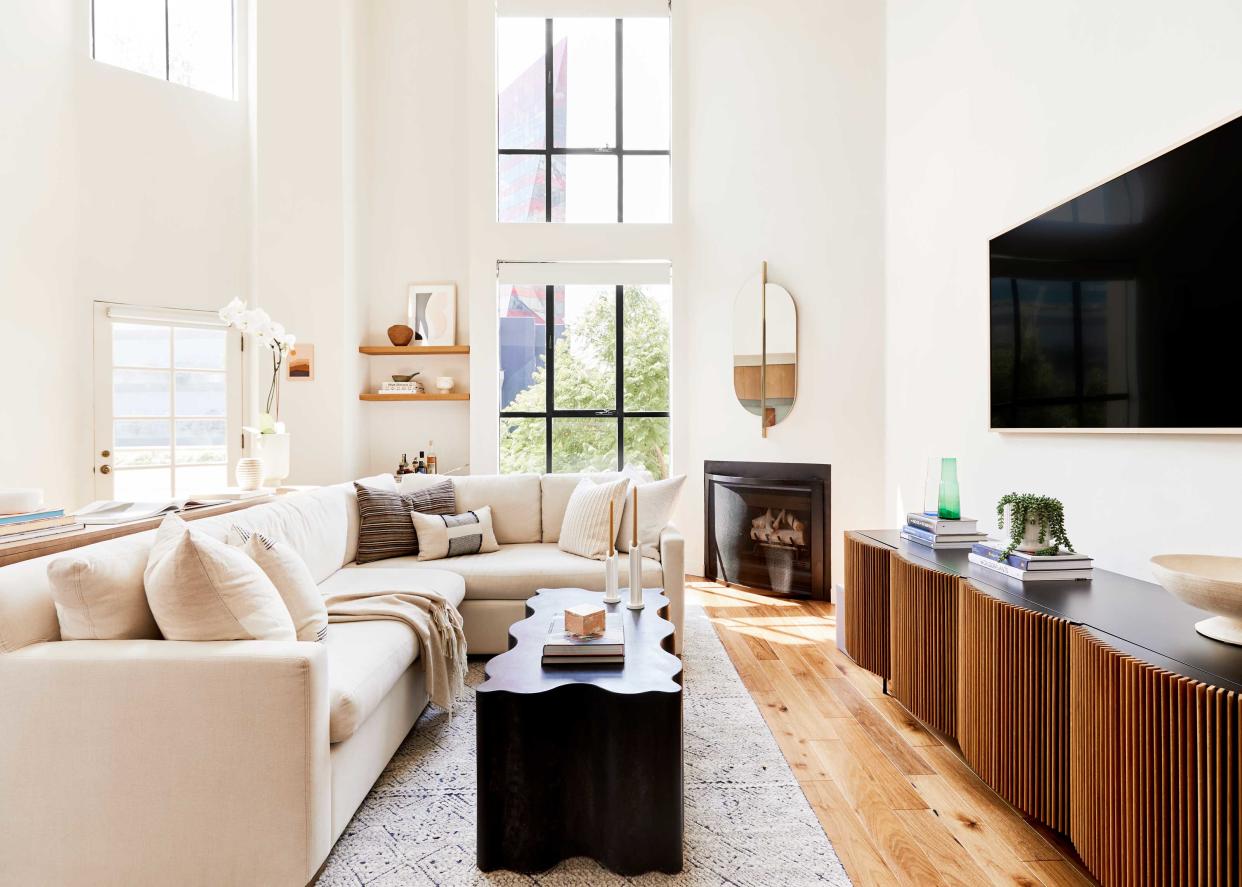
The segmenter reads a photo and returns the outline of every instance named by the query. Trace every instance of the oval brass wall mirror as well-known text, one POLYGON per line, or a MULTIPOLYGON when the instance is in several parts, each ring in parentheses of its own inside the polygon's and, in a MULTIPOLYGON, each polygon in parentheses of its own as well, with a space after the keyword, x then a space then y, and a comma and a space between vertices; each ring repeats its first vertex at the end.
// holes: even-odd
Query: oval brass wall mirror
POLYGON ((749 412, 760 417, 763 437, 767 435, 767 429, 785 419, 793 408, 797 390, 797 311, 791 294, 782 286, 767 282, 767 266, 765 261, 760 273, 746 283, 736 296, 734 308, 733 369, 735 394, 743 407, 749 412))

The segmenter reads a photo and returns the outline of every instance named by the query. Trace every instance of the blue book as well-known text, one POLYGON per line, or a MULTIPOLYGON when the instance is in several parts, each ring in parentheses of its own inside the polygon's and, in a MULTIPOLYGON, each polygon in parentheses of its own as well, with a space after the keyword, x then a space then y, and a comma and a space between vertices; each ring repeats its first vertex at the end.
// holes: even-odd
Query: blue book
POLYGON ((930 542, 973 542, 986 539, 986 534, 973 532, 965 533, 935 533, 923 527, 908 523, 902 530, 912 537, 930 542))
POLYGON ((24 523, 32 521, 60 517, 64 515, 64 509, 55 509, 51 510, 10 515, 0 516, 0 525, 7 525, 24 523))
MULTIPOLYGON (((1067 552, 1054 555, 1039 555, 1015 551, 1003 563, 1019 570, 1027 571, 1081 569, 1091 569, 1092 558, 1073 552, 1067 552)), ((997 563, 1007 545, 990 542, 983 542, 972 545, 972 553, 997 563)))

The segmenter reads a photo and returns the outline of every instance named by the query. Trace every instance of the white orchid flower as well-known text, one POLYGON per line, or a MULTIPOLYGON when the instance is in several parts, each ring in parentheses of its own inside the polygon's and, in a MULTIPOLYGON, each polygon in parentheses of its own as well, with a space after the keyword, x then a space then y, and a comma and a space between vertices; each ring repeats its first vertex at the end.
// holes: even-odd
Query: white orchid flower
POLYGON ((220 318, 233 327, 246 309, 246 303, 238 298, 234 298, 218 312, 220 318))

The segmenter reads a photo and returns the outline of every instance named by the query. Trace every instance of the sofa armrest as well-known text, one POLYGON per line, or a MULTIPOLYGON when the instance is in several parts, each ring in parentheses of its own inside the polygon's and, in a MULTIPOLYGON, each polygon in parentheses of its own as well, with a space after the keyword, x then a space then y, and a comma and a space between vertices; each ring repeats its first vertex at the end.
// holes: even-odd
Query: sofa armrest
POLYGON ((262 641, 193 642, 134 640, 45 642, 0 656, 0 707, 4 720, 0 743, 0 884, 203 884, 245 883, 303 886, 312 878, 332 844, 327 655, 322 644, 262 641))
POLYGON ((665 527, 660 536, 660 551, 665 593, 670 602, 670 617, 675 626, 675 651, 678 655, 682 654, 685 598, 684 538, 671 523, 665 527))

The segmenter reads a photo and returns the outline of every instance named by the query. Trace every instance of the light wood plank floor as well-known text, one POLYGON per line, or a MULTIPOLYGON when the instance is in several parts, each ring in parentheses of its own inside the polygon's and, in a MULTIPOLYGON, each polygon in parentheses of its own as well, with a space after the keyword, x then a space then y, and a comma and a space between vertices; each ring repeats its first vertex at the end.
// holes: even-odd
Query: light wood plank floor
POLYGON ((1068 846, 1009 807, 973 774, 949 740, 926 729, 883 691, 880 679, 859 667, 836 648, 834 606, 765 596, 687 577, 688 596, 702 604, 747 688, 751 693, 851 878, 856 884, 983 885, 1088 885, 1096 883, 1078 864, 1068 846))

